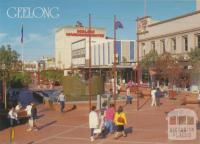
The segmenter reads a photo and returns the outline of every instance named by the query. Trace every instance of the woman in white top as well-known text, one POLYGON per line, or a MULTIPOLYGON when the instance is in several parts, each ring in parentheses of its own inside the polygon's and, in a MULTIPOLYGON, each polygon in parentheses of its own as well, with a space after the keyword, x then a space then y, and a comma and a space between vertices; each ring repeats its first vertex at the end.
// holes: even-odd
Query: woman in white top
POLYGON ((10 120, 10 126, 13 126, 14 124, 14 122, 17 118, 16 111, 15 113, 15 108, 13 107, 9 110, 8 115, 8 116, 10 120))
POLYGON ((99 124, 99 121, 97 112, 96 111, 95 112, 96 108, 95 106, 92 106, 91 111, 89 114, 89 127, 91 131, 91 133, 90 137, 91 141, 94 141, 94 129, 98 128, 99 124))

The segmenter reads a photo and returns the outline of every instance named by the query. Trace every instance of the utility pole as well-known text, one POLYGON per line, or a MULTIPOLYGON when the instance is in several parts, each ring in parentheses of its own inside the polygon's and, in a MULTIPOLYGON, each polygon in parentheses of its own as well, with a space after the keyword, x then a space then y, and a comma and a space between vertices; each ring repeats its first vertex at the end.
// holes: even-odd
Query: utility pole
POLYGON ((114 72, 114 91, 113 95, 114 99, 115 108, 116 110, 116 82, 117 84, 116 80, 117 76, 116 61, 116 17, 114 14, 114 64, 113 68, 114 72))
MULTIPOLYGON (((136 66, 137 70, 137 92, 139 92, 140 78, 140 72, 139 57, 139 27, 138 22, 139 24, 139 18, 137 18, 137 22, 136 26, 137 30, 136 29, 137 37, 137 68, 136 66)), ((139 110, 139 93, 137 93, 137 110, 139 110)))
POLYGON ((91 105, 92 98, 92 94, 90 93, 92 93, 91 84, 92 80, 91 82, 92 75, 91 68, 91 14, 89 14, 89 110, 90 112, 91 108, 92 103, 91 105))

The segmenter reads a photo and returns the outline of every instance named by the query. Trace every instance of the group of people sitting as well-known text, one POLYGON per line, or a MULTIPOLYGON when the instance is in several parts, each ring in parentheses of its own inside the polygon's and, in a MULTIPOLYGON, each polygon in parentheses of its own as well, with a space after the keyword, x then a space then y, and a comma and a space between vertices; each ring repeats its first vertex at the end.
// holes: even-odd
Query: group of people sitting
POLYGON ((11 107, 8 113, 8 117, 10 120, 10 125, 12 128, 15 124, 15 122, 18 124, 20 124, 20 119, 23 118, 28 118, 29 128, 28 127, 27 131, 31 131, 33 130, 37 131, 38 129, 35 123, 35 121, 37 117, 37 108, 35 103, 31 102, 30 101, 29 105, 26 106, 26 108, 23 108, 21 104, 19 102, 15 107, 13 106, 11 107))
POLYGON ((89 114, 89 127, 91 131, 90 140, 93 141, 97 138, 101 136, 103 138, 109 133, 113 134, 114 132, 115 134, 115 136, 114 136, 116 139, 120 137, 121 136, 126 136, 125 130, 124 127, 127 123, 126 116, 124 112, 123 111, 123 107, 121 106, 119 106, 117 111, 115 113, 115 108, 114 104, 110 104, 110 105, 107 109, 103 109, 99 111, 96 111, 96 107, 94 106, 92 106, 91 111, 89 114))

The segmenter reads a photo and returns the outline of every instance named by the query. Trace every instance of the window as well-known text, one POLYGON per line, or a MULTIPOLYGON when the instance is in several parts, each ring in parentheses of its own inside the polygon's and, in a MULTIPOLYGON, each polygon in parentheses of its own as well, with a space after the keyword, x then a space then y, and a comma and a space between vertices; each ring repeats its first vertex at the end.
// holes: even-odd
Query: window
POLYGON ((154 52, 155 50, 155 41, 152 41, 151 44, 151 48, 154 52))
POLYGON ((164 39, 160 41, 161 47, 161 53, 164 53, 165 51, 165 40, 164 39))
POLYGON ((171 40, 172 44, 172 51, 176 51, 176 38, 172 38, 171 40))
POLYGON ((145 56, 145 43, 142 43, 142 56, 145 56))
POLYGON ((96 65, 96 46, 94 46, 94 65, 96 65))
POLYGON ((187 36, 183 36, 183 46, 185 51, 188 51, 188 37, 187 36))
POLYGON ((108 64, 110 64, 110 43, 108 41, 108 64))
POLYGON ((197 47, 200 48, 200 34, 198 34, 197 37, 197 47))
POLYGON ((99 59, 98 60, 100 66, 100 43, 98 46, 98 57, 99 59))

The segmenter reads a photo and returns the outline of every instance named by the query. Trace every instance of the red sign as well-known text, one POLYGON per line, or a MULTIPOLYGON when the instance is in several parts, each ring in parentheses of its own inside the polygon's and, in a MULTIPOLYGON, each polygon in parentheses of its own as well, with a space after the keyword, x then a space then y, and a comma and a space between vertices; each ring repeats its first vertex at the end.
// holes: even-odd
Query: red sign
POLYGON ((104 37, 104 34, 97 34, 96 35, 95 30, 88 30, 90 29, 86 30, 82 29, 78 29, 77 32, 73 33, 74 32, 70 33, 66 33, 66 36, 74 36, 87 37, 91 36, 92 37, 104 37))

